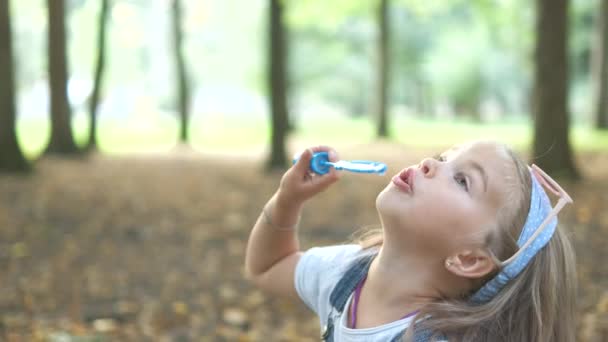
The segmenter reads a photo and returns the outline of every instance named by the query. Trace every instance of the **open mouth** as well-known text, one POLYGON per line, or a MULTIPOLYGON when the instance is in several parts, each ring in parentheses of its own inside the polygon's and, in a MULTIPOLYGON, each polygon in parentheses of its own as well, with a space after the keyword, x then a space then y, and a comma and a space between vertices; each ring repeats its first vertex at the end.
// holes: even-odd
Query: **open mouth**
POLYGON ((413 184, 414 170, 411 168, 407 168, 401 172, 397 175, 393 177, 392 182, 396 186, 401 190, 409 193, 413 193, 413 184))

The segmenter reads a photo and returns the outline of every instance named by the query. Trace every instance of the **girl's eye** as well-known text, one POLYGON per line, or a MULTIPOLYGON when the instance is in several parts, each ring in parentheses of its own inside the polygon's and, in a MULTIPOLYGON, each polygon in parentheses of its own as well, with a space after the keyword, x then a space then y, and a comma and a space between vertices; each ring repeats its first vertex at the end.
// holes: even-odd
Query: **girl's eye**
POLYGON ((440 161, 440 162, 444 162, 446 161, 445 157, 439 154, 435 154, 437 155, 433 156, 434 159, 440 161))
POLYGON ((469 188, 468 181, 467 183, 467 178, 463 175, 459 173, 460 174, 456 174, 456 175, 454 178, 457 184, 463 188, 464 190, 468 192, 469 188))

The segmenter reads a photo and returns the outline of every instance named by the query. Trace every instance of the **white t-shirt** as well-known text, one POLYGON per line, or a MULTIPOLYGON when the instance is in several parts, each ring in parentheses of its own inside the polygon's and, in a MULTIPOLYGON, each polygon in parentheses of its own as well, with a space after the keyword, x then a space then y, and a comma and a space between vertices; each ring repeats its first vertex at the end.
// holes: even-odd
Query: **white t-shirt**
MULTIPOLYGON (((327 247, 315 247, 305 252, 297 264, 295 274, 295 288, 300 297, 319 317, 321 326, 325 325, 331 309, 329 300, 330 294, 347 269, 351 260, 361 251, 361 247, 357 245, 340 245, 327 247)), ((413 320, 413 316, 372 328, 358 329, 352 329, 347 326, 348 311, 353 295, 351 294, 340 317, 335 321, 334 334, 334 341, 339 342, 372 342, 389 341, 409 326, 413 320)))

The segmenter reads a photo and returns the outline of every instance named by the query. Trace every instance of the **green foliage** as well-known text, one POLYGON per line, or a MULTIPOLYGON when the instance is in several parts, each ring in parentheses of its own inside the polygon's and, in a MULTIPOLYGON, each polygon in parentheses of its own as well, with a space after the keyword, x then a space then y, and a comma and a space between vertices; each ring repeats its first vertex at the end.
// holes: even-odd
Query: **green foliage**
POLYGON ((11 13, 11 20, 13 36, 13 46, 16 69, 17 88, 25 88, 31 86, 40 79, 41 72, 46 66, 46 56, 41 50, 46 48, 46 29, 47 23, 46 6, 40 6, 40 0, 20 0, 18 1, 10 1, 11 13), (34 51, 41 51, 38 53, 31 53, 34 51))
MULTIPOLYGON (((448 4, 436 1, 425 2, 402 0, 391 1, 391 55, 392 65, 390 101, 392 105, 403 104, 419 113, 434 111, 433 107, 443 104, 452 108, 456 113, 475 114, 483 101, 490 100, 497 104, 505 114, 526 111, 531 78, 532 16, 532 4, 521 0, 511 1, 458 1, 448 4), (423 108, 419 104, 430 99, 433 103, 423 108)), ((370 92, 374 89, 377 27, 375 26, 374 7, 376 0, 331 6, 317 6, 314 1, 289 3, 293 33, 291 41, 293 46, 291 77, 298 96, 311 92, 325 101, 341 107, 346 114, 360 115, 370 107, 370 92)))
POLYGON ((482 66, 484 61, 484 55, 487 55, 488 48, 478 31, 471 31, 466 28, 459 30, 455 29, 450 34, 444 35, 436 48, 442 51, 435 51, 430 53, 429 61, 426 67, 437 96, 451 101, 459 112, 470 113, 476 113, 478 104, 480 100, 483 84, 482 66), (464 42, 472 42, 474 44, 464 44, 464 42))
POLYGON ((333 0, 330 5, 326 1, 318 0, 304 0, 306 1, 285 0, 286 5, 288 10, 287 15, 287 23, 296 29, 309 26, 314 23, 314 25, 322 30, 333 31, 337 30, 352 18, 368 18, 373 15, 378 0, 366 0, 362 1, 342 0, 333 0))
POLYGON ((598 0, 591 1, 587 0, 572 0, 569 22, 570 24, 569 41, 570 75, 571 93, 571 107, 574 114, 574 120, 580 122, 588 122, 592 111, 591 105, 592 101, 590 96, 593 92, 590 81, 591 69, 591 61, 594 47, 598 46, 595 41, 596 37, 595 27, 597 20, 600 5, 598 0))
POLYGON ((369 100, 373 73, 369 56, 371 47, 367 44, 370 33, 369 22, 361 21, 354 21, 338 28, 329 39, 326 32, 320 32, 320 28, 302 28, 292 33, 292 50, 290 64, 290 74, 295 102, 317 97, 330 104, 344 108, 346 113, 355 116, 360 115, 367 111, 367 104, 369 100), (324 51, 324 55, 319 55, 317 51, 324 51))
MULTIPOLYGON (((489 102, 498 107, 503 121, 527 114, 531 83, 534 34, 534 2, 523 0, 459 0, 447 2, 436 0, 390 0, 391 35, 391 64, 389 107, 394 114, 429 118, 441 113, 438 108, 449 107, 457 114, 473 114, 489 102)), ((304 126, 330 114, 343 114, 362 120, 371 113, 376 77, 377 12, 378 0, 337 0, 329 3, 318 0, 284 0, 289 34, 289 85, 291 92, 291 103, 297 126, 304 126)), ((216 117, 230 115, 218 103, 238 104, 247 102, 247 95, 264 103, 267 93, 266 36, 267 0, 237 1, 207 1, 185 0, 184 44, 194 86, 193 110, 216 117), (207 104, 217 93, 221 94, 214 105, 207 104)), ((100 135, 112 146, 123 139, 112 135, 156 122, 155 112, 171 113, 175 111, 172 101, 174 78, 170 52, 168 2, 161 0, 112 1, 109 26, 107 82, 102 98, 100 135)), ((14 26, 18 86, 27 106, 21 106, 20 115, 27 121, 38 121, 47 116, 47 110, 39 90, 46 87, 46 8, 41 0, 11 1, 14 26)), ((98 5, 95 1, 69 0, 69 57, 72 80, 81 96, 72 99, 76 111, 81 110, 92 82, 98 5)), ((588 83, 590 46, 597 1, 573 0, 571 8, 571 47, 572 113, 575 123, 586 123, 591 94, 588 83)), ((194 127, 207 124, 205 120, 193 122, 194 140, 214 146, 245 140, 262 141, 261 136, 267 132, 265 111, 245 108, 239 120, 257 128, 260 133, 248 133, 244 130, 228 139, 220 138, 221 129, 232 131, 230 127, 216 126, 212 129, 194 127)), ((157 132, 134 133, 140 147, 146 144, 145 134, 151 134, 158 141, 171 145, 175 136, 163 129, 157 132)), ((34 136, 25 140, 45 141, 46 128, 32 130, 34 136)), ((345 124, 358 132, 361 127, 345 124)))

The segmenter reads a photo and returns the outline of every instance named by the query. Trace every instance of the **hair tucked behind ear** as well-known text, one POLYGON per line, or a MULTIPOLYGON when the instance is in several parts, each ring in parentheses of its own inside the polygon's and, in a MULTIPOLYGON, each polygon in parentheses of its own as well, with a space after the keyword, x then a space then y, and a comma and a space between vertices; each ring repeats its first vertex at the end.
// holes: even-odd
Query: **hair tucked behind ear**
MULTIPOLYGON (((429 319, 423 320, 416 325, 416 329, 426 327, 446 335, 450 341, 475 341, 518 342, 522 341, 555 342, 572 342, 575 336, 574 317, 576 280, 573 251, 569 242, 562 230, 558 228, 549 244, 541 250, 527 268, 504 288, 488 303, 481 305, 471 305, 466 299, 433 303, 428 305, 419 312, 418 318, 430 315, 429 319)), ((405 340, 411 340, 412 329, 408 329, 405 340)))

